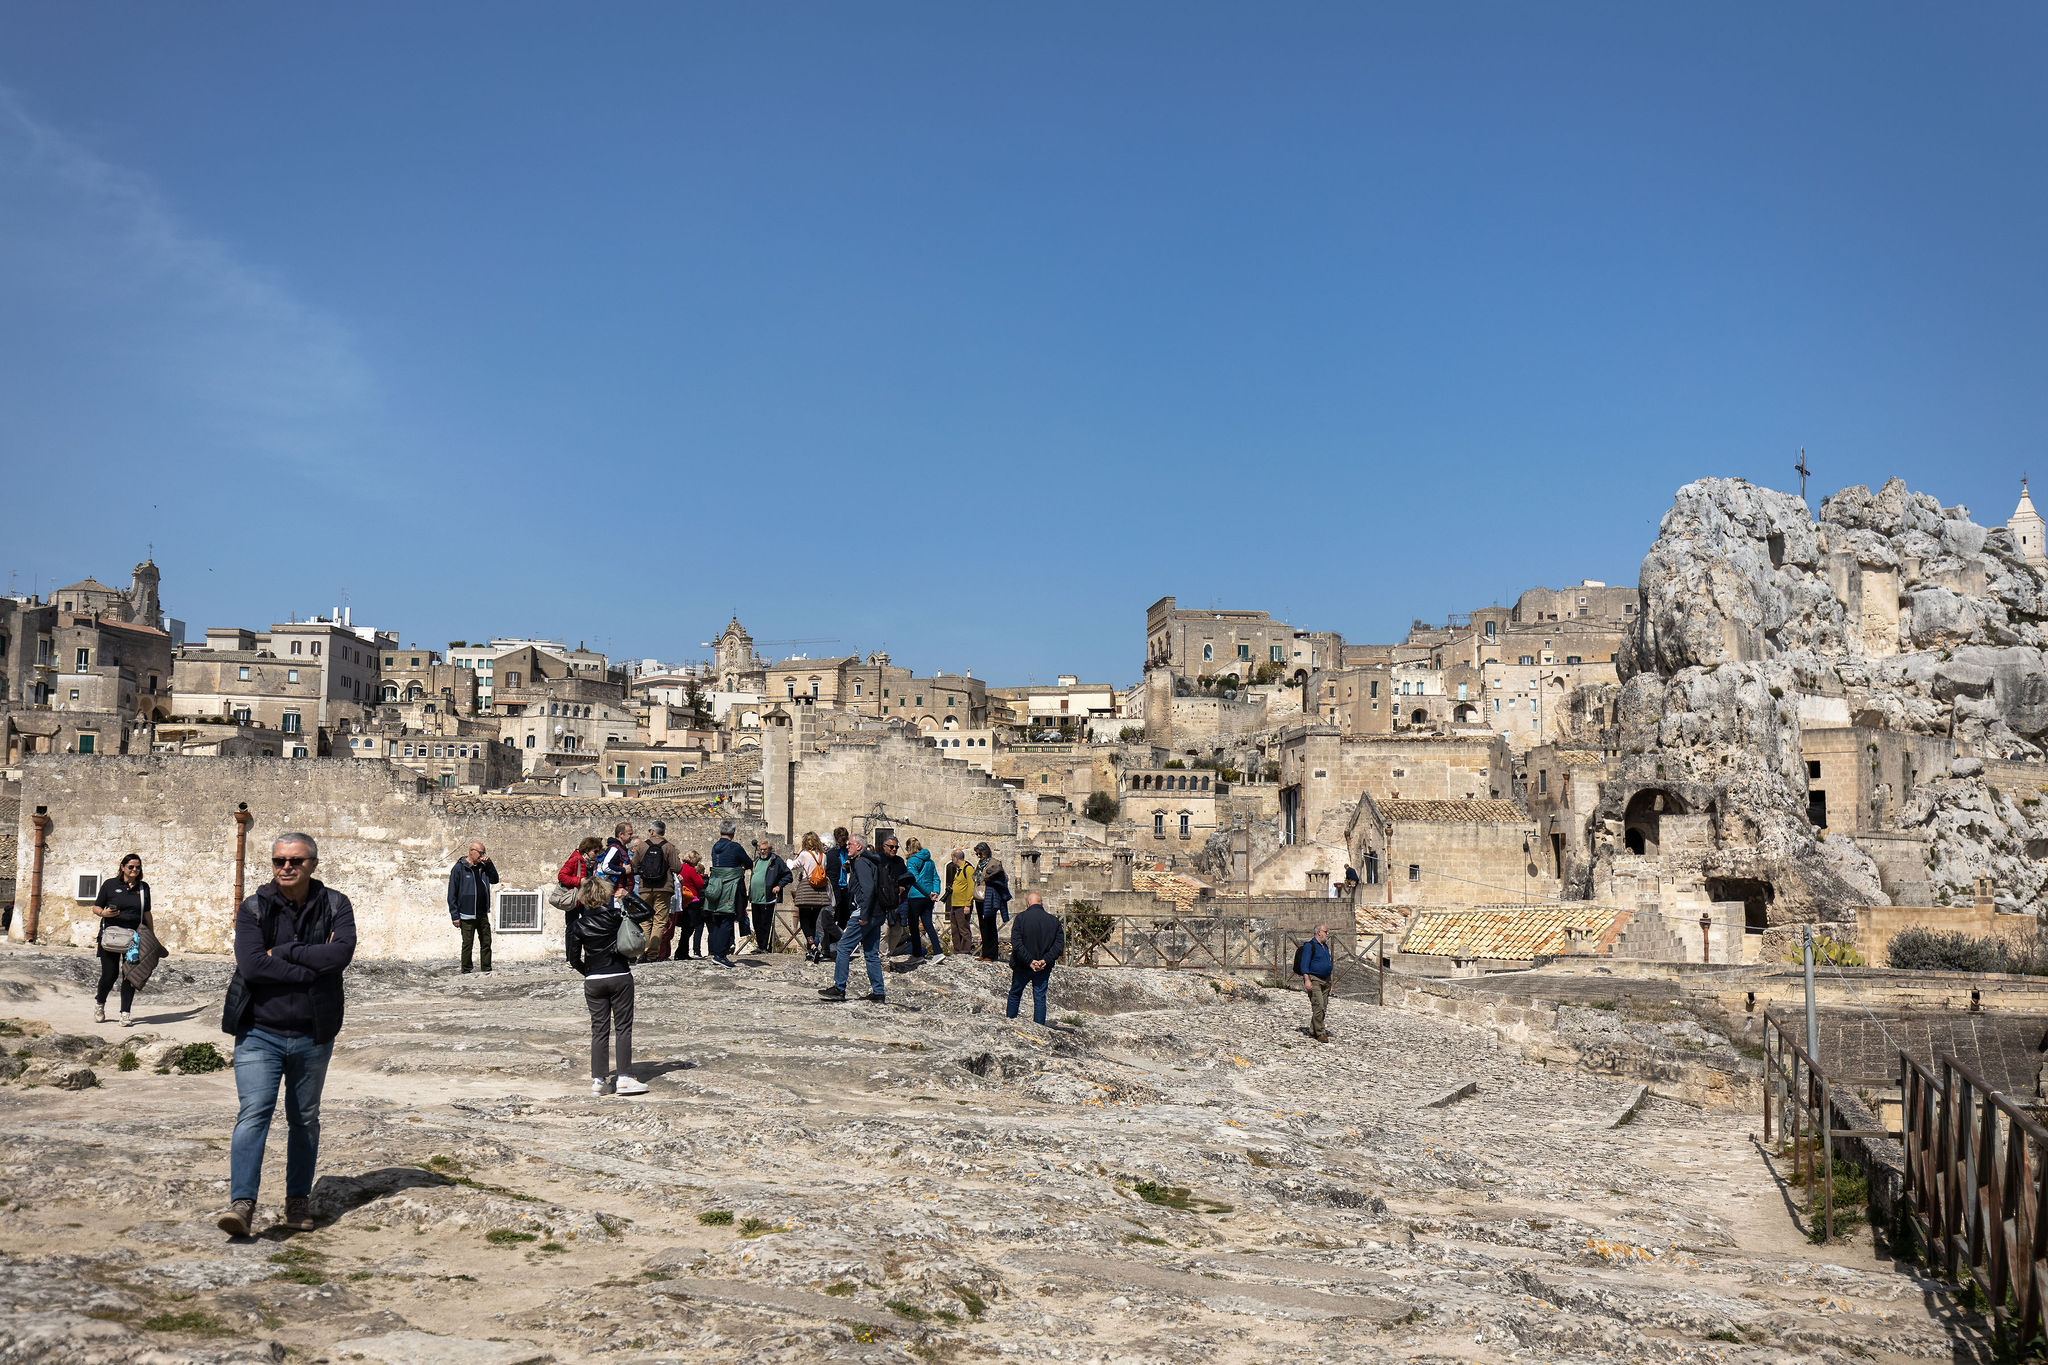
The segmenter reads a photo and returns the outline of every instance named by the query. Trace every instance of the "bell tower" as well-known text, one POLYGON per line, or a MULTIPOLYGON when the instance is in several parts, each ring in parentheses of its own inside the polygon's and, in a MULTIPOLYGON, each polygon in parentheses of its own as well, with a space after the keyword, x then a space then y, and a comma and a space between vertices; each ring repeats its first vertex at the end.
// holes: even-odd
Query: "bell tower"
POLYGON ((2006 525, 2025 561, 2037 567, 2048 567, 2048 543, 2044 543, 2044 535, 2048 535, 2048 524, 2036 510, 2028 494, 2027 479, 2023 476, 2021 497, 2013 514, 2006 525))

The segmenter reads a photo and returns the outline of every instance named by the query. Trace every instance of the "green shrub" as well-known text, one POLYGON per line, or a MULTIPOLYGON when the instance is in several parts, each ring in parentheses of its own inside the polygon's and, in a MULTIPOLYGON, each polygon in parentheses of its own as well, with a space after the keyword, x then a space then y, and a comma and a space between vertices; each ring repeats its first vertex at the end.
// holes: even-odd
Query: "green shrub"
POLYGON ((1994 937, 1976 937, 1957 931, 1940 931, 1915 927, 1904 930, 1891 939, 1887 951, 1887 965, 1898 969, 1931 971, 1998 972, 2007 970, 2007 953, 2003 942, 1994 937))
POLYGON ((698 1214, 698 1223, 709 1226, 730 1226, 734 1220, 733 1212, 727 1210, 712 1210, 698 1214))
POLYGON ((1108 792, 1096 791, 1091 794, 1084 805, 1083 814, 1086 818, 1099 824, 1107 825, 1117 818, 1118 810, 1118 803, 1115 797, 1108 792))
POLYGON ((124 1051, 119 1058, 117 1065, 118 1070, 125 1072, 137 1070, 141 1064, 136 1054, 131 1051, 124 1051))
POLYGON ((1107 942, 1115 931, 1115 918, 1102 912, 1099 901, 1077 900, 1070 904, 1062 919, 1068 950, 1077 959, 1085 963, 1093 950, 1107 942))
POLYGON ((229 1063, 210 1041, 187 1044, 169 1057, 170 1066, 181 1069, 187 1074, 201 1074, 225 1069, 229 1063))
POLYGON ((508 1246, 539 1240, 537 1234, 507 1229, 494 1229, 485 1234, 485 1241, 491 1245, 508 1246))

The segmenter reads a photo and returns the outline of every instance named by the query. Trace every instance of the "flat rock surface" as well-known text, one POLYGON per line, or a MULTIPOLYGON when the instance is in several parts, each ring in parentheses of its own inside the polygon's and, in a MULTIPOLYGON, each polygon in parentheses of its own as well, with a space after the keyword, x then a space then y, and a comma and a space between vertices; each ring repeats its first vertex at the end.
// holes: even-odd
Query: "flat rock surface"
MULTIPOLYGON (((93 1089, 0 1084, 0 1359, 120 1362, 342 1361, 944 1361, 1005 1358, 1113 1362, 1495 1361, 1763 1362, 1987 1360, 1982 1326, 1939 1288, 1874 1255, 1867 1231, 1813 1247, 1747 1113, 1706 1111, 1652 1096, 1627 1125, 1602 1129, 1641 1082, 1534 1064, 1484 1033, 1347 999, 1332 1003, 1328 1047, 1303 1037, 1303 999, 1166 971, 1060 969, 1048 1027, 1001 1016, 1007 972, 958 957, 891 974, 889 1007, 817 1002, 824 971, 787 957, 639 969, 635 1050, 646 1097, 591 1097, 581 980, 551 963, 462 978, 448 965, 365 964, 350 972, 348 1018, 325 1089, 315 1232, 279 1227, 285 1120, 273 1129, 255 1238, 231 1242, 217 1230, 236 1104, 231 1071, 179 1074, 96 1064, 93 1089), (1441 1109, 1426 1104, 1467 1080, 1478 1088, 1441 1109)), ((0 959, 0 1048, 61 1034, 93 1056, 123 1044, 120 1028, 90 1023, 91 953, 8 945, 0 959)), ((189 955, 138 1000, 132 1040, 228 1043, 211 1029, 228 965, 189 955)))

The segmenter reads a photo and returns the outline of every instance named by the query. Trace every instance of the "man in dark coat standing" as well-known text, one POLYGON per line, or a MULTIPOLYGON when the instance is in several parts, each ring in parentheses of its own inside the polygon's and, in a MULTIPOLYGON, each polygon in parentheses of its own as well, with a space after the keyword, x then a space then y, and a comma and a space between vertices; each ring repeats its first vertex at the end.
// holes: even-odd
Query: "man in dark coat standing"
POLYGON ((452 923, 459 927, 461 938, 461 972, 466 973, 473 971, 473 947, 480 960, 482 972, 489 973, 492 969, 490 912, 492 887, 500 879, 482 841, 472 841, 464 858, 460 859, 451 870, 447 892, 447 903, 452 923))
POLYGON ((1065 951, 1064 930, 1060 920, 1044 908, 1039 892, 1028 893, 1026 908, 1017 915, 1011 927, 1012 973, 1006 1012, 1009 1019, 1018 1017, 1022 996, 1027 982, 1032 990, 1034 1023, 1042 1025, 1046 1022, 1049 979, 1053 966, 1065 951))

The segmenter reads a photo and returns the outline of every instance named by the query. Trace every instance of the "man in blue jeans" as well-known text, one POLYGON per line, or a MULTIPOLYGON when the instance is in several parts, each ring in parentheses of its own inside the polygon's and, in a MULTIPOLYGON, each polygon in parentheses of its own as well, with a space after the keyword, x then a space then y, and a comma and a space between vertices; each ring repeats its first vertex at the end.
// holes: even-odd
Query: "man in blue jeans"
POLYGON ((834 986, 820 989, 819 995, 828 1001, 845 1001, 852 954, 857 945, 863 952, 871 993, 865 998, 875 1004, 887 1003, 879 939, 887 916, 881 904, 880 890, 885 872, 884 863, 859 834, 848 837, 845 853, 839 861, 840 888, 850 916, 837 946, 834 986))
POLYGON ((273 880, 243 902, 236 915, 234 943, 237 971, 244 988, 238 1018, 222 1020, 236 1038, 233 1060, 240 1110, 230 1147, 230 1205, 217 1224, 232 1236, 251 1235, 265 1146, 282 1081, 289 1125, 286 1158, 284 1226, 296 1230, 313 1229, 311 1198, 319 1139, 319 1103, 334 1039, 342 1026, 343 978, 357 944, 352 908, 348 898, 317 881, 318 845, 310 835, 289 832, 275 841, 272 854, 273 880))
POLYGON ((1046 1022, 1049 980, 1052 968, 1065 949, 1063 924, 1044 907, 1040 893, 1028 893, 1026 907, 1016 918, 1011 930, 1012 970, 1006 1013, 1009 1018, 1018 1018, 1024 988, 1028 983, 1032 991, 1034 1023, 1042 1025, 1046 1022))

